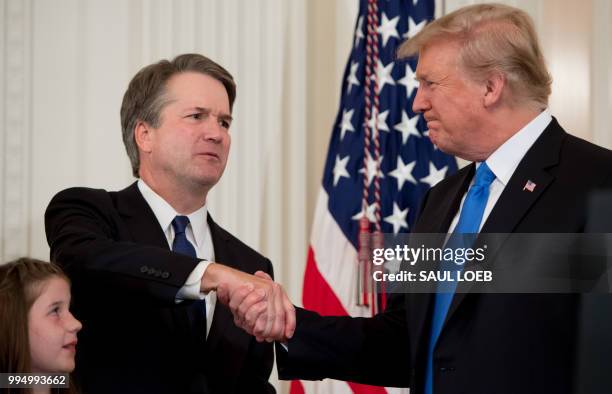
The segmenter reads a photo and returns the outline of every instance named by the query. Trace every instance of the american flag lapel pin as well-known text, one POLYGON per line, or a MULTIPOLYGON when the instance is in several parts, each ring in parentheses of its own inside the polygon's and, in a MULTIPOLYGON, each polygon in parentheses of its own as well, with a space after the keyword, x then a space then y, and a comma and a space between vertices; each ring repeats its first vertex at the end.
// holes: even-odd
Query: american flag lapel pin
POLYGON ((536 185, 533 181, 529 180, 527 180, 527 181, 524 187, 523 186, 523 191, 526 191, 533 192, 536 186, 536 185))

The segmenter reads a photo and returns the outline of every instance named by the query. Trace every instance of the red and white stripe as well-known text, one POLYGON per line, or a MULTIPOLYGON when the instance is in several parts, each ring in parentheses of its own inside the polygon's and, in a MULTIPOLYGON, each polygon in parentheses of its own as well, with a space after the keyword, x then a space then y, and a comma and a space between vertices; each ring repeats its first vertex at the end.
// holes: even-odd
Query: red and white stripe
MULTIPOLYGON (((358 306, 357 281, 358 269, 357 251, 345 236, 328 210, 328 196, 325 190, 321 188, 317 202, 304 279, 303 294, 303 304, 304 308, 318 312, 322 315, 353 316, 371 316, 371 309, 366 306, 358 306)), ((382 394, 386 393, 393 394, 409 393, 408 389, 388 388, 369 386, 348 382, 327 379, 321 382, 301 381, 294 381, 291 385, 291 394, 322 394, 335 393, 360 394, 371 393, 382 394)))

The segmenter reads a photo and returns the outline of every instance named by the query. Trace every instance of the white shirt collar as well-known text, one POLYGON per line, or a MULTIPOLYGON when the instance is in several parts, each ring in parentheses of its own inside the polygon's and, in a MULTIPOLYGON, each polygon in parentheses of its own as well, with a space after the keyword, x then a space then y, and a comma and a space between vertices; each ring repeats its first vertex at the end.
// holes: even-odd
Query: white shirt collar
POLYGON ((497 149, 486 159, 486 163, 505 188, 512 175, 527 152, 543 132, 552 120, 552 117, 547 108, 538 115, 497 149))
MULTIPOLYGON (((138 179, 137 185, 144 198, 151 208, 165 234, 168 234, 169 230, 173 235, 173 231, 171 224, 174 219, 178 214, 173 207, 154 191, 142 180, 142 179, 138 179)), ((200 248, 204 243, 205 237, 208 230, 207 219, 207 207, 206 204, 190 214, 186 215, 189 219, 195 242, 195 247, 200 248)))

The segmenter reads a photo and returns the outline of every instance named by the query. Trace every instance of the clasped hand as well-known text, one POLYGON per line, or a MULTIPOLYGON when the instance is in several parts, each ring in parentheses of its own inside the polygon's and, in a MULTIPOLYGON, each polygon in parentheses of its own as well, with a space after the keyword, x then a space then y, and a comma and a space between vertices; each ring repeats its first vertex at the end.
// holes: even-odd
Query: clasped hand
POLYGON ((234 321, 236 325, 255 337, 260 342, 266 341, 270 342, 275 341, 286 342, 294 333, 296 324, 295 309, 283 288, 268 275, 261 271, 256 272, 254 276, 236 270, 226 271, 224 266, 224 274, 218 278, 216 288, 218 300, 229 307, 234 317, 234 321))

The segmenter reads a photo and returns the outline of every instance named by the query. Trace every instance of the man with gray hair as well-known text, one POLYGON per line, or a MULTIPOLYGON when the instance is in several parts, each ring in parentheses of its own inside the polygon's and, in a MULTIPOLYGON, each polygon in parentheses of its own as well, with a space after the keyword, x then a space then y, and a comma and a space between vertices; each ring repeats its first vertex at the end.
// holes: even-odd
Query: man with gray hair
MULTIPOLYGON (((84 328, 79 337, 76 376, 81 389, 87 393, 269 393, 275 390, 268 382, 273 362, 272 344, 257 340, 235 326, 229 308, 217 302, 215 291, 222 284, 229 292, 246 282, 265 299, 285 296, 278 285, 250 274, 260 271, 272 275, 272 263, 217 225, 207 211, 207 194, 220 178, 226 166, 230 145, 230 128, 236 88, 233 78, 224 68, 201 54, 185 54, 144 67, 132 79, 125 93, 121 110, 123 139, 137 182, 118 192, 84 188, 71 188, 58 193, 50 203, 45 215, 46 232, 53 260, 62 265, 73 282, 74 314, 84 322, 84 328), (212 263, 219 260, 226 265, 212 263)), ((262 333, 285 326, 285 313, 294 316, 292 304, 285 298, 276 298, 265 306, 267 314, 279 320, 262 326, 262 333)))
MULTIPOLYGON (((531 19, 521 10, 503 5, 483 4, 463 8, 434 21, 400 47, 399 57, 419 55, 416 76, 420 84, 413 106, 414 111, 422 113, 429 127, 429 137, 440 150, 473 162, 433 187, 425 197, 413 233, 582 233, 587 222, 586 201, 591 191, 612 186, 612 152, 566 133, 547 109, 551 82, 531 19)), ((573 390, 578 294, 504 294, 455 292, 453 288, 449 291, 391 295, 386 310, 372 318, 326 317, 298 308, 296 334, 289 340, 279 331, 273 338, 285 342, 277 351, 280 377, 284 379, 315 379, 332 378, 376 385, 410 387, 412 394, 569 393, 573 390)), ((257 334, 257 314, 243 313, 258 302, 246 288, 235 293, 230 304, 242 327, 257 334)))

